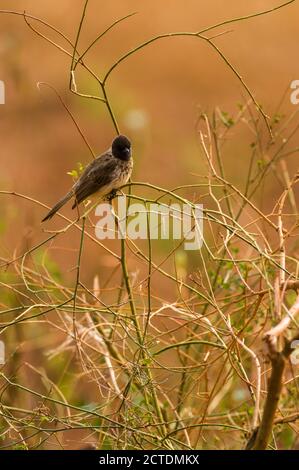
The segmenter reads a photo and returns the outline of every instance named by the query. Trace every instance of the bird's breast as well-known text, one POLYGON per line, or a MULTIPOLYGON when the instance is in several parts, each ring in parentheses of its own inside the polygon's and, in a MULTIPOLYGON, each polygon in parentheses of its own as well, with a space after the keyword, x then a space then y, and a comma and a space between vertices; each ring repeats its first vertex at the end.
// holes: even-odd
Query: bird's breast
POLYGON ((130 177, 132 172, 133 166, 133 161, 131 158, 129 161, 121 162, 120 166, 118 170, 118 174, 115 183, 115 189, 116 189, 126 184, 130 177))

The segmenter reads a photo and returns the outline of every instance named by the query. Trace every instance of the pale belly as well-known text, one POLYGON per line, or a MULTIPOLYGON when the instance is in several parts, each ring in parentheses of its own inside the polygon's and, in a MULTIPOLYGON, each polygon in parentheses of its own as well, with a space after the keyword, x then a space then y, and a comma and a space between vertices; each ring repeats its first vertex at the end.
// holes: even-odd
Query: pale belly
POLYGON ((91 199, 94 200, 94 198, 99 199, 99 198, 103 198, 113 191, 118 189, 123 186, 127 183, 131 175, 133 167, 133 162, 131 159, 130 164, 131 165, 126 165, 125 167, 118 178, 110 183, 109 185, 106 185, 101 188, 91 196, 87 199, 91 199))

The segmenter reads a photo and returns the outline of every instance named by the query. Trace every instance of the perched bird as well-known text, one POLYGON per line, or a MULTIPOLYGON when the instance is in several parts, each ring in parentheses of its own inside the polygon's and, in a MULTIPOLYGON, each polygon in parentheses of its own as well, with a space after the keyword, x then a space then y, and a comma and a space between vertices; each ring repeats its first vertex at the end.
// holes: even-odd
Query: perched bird
POLYGON ((99 197, 103 197, 115 193, 117 189, 126 183, 130 177, 132 172, 133 164, 131 153, 131 144, 127 137, 120 135, 113 140, 111 148, 103 154, 90 163, 68 193, 60 200, 57 203, 42 220, 43 222, 49 219, 67 202, 74 196, 75 200, 72 209, 76 207, 87 198, 95 194, 99 197))

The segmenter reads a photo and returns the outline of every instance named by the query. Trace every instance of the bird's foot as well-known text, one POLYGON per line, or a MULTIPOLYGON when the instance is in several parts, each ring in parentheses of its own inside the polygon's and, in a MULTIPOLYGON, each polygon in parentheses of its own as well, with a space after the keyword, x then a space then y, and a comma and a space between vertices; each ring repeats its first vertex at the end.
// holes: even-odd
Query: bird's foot
POLYGON ((118 190, 112 190, 105 198, 106 201, 110 202, 116 197, 121 194, 118 190))

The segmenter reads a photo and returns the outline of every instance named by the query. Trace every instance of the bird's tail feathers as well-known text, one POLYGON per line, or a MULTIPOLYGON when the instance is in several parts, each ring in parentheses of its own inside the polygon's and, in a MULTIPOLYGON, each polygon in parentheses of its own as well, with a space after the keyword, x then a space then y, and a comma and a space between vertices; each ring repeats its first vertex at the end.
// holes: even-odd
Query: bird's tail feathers
POLYGON ((48 213, 42 220, 42 222, 48 220, 53 217, 56 212, 67 202, 71 199, 73 195, 73 191, 72 190, 66 194, 62 199, 57 202, 57 203, 48 213))

